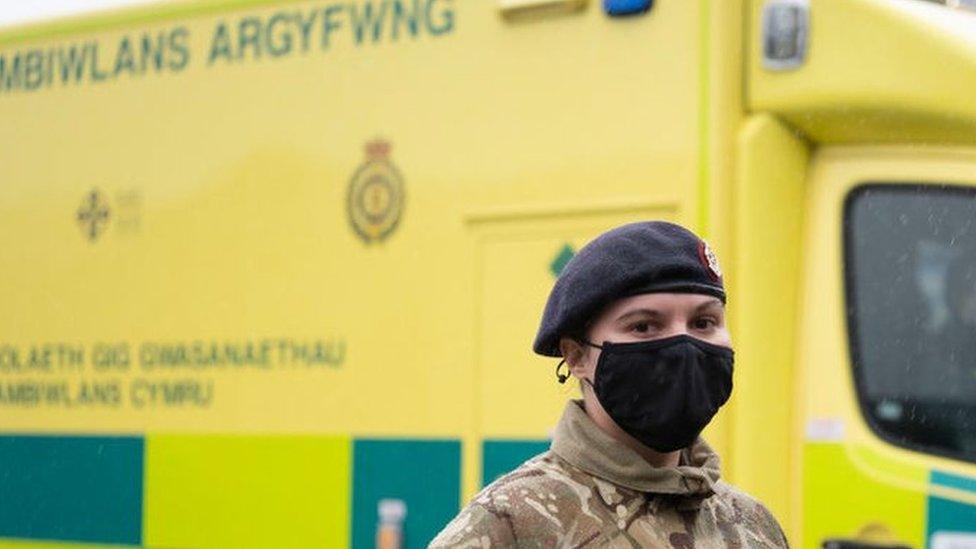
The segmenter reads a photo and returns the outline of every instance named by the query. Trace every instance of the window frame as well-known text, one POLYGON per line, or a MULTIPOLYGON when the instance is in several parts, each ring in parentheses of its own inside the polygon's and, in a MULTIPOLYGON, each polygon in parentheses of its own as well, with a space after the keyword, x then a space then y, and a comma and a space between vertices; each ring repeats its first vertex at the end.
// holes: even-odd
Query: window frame
POLYGON ((852 220, 853 208, 858 198, 871 191, 892 191, 909 194, 917 194, 935 190, 946 195, 962 195, 976 201, 976 186, 969 186, 960 183, 930 182, 906 182, 869 180, 853 184, 845 193, 843 200, 841 226, 844 311, 848 351, 857 405, 863 419, 873 434, 883 441, 894 446, 932 456, 952 459, 976 465, 976 453, 969 455, 908 440, 900 440, 886 431, 879 423, 869 408, 866 398, 867 391, 864 380, 865 369, 860 354, 860 335, 857 328, 855 304, 854 298, 856 291, 854 286, 856 281, 852 260, 854 256, 853 245, 853 225, 852 220))

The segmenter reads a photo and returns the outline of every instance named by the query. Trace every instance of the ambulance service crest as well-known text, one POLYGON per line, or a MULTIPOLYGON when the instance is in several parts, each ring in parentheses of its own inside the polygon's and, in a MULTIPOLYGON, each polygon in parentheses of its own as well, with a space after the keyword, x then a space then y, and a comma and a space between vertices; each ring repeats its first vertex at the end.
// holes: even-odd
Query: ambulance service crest
POLYGON ((347 193, 347 214, 354 232, 368 244, 385 240, 396 228, 402 215, 405 197, 403 177, 391 161, 391 143, 378 139, 368 142, 365 146, 366 161, 356 170, 349 183, 347 193))

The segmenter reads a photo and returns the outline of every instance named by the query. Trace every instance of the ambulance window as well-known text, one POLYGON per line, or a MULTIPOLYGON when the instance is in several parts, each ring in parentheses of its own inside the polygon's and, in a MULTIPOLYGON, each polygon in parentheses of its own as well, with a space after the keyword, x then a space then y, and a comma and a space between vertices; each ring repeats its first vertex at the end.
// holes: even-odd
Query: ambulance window
POLYGON ((846 199, 844 227, 848 324, 853 368, 861 409, 872 429, 882 438, 899 446, 976 462, 976 189, 955 186, 867 184, 856 188, 846 199))

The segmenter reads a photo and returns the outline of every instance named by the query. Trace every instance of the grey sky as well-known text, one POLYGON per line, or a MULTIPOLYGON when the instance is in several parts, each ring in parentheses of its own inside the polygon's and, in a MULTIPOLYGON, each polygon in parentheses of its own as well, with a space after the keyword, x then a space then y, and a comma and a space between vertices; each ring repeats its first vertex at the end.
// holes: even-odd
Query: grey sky
POLYGON ((5 27, 38 21, 43 21, 77 14, 102 11, 125 6, 160 2, 160 0, 0 0, 0 27, 5 27))

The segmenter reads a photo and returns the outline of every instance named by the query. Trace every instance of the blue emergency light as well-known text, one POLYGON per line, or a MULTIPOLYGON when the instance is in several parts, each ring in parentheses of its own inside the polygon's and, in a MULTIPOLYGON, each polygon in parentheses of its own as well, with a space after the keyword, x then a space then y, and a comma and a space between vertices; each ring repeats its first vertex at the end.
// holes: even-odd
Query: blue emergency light
POLYGON ((611 16, 623 16, 639 14, 650 10, 654 0, 603 0, 603 6, 606 13, 611 16))

